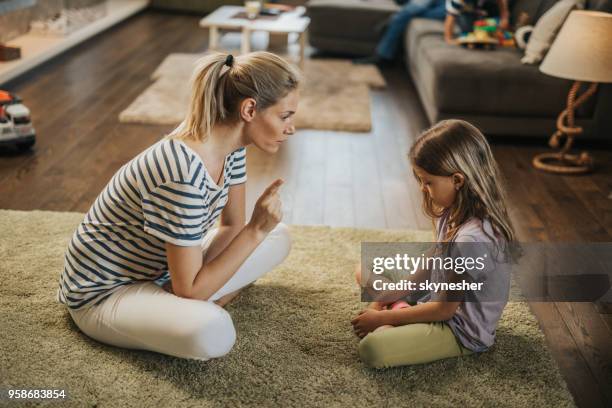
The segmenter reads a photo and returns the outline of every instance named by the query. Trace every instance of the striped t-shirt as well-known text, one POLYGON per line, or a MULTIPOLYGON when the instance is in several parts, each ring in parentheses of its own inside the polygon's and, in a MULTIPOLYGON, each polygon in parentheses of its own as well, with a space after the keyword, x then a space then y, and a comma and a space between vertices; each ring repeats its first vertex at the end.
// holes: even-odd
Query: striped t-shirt
POLYGON ((164 138, 143 152, 119 169, 98 197, 75 232, 65 254, 65 265, 59 281, 58 300, 74 309, 99 303, 119 287, 137 281, 163 280, 168 278, 168 272, 165 242, 181 246, 196 246, 201 244, 205 234, 215 223, 228 200, 229 186, 246 182, 246 159, 244 146, 226 157, 223 170, 222 185, 218 186, 207 171, 200 157, 182 141, 164 138))

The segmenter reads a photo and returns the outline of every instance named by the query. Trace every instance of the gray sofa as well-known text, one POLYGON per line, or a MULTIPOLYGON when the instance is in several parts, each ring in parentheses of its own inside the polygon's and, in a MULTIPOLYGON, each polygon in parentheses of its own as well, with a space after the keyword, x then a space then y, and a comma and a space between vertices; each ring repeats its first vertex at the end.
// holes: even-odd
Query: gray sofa
MULTIPOLYGON (((556 117, 564 107, 571 82, 541 74, 536 66, 523 65, 520 61, 523 52, 517 49, 501 48, 494 51, 470 50, 446 44, 443 37, 443 22, 414 18, 405 31, 405 61, 429 120, 433 123, 446 118, 460 118, 473 122, 489 135, 528 136, 548 136, 555 128, 556 117)), ((309 33, 311 46, 323 51, 364 56, 372 52, 380 35, 380 28, 398 7, 392 0, 311 0, 308 4, 308 13, 311 18, 309 33)), ((612 131, 612 85, 600 85, 599 91, 591 101, 579 110, 579 122, 589 138, 609 138, 612 131)), ((514 19, 523 11, 527 12, 534 22, 557 1, 555 0, 517 0, 511 3, 511 13, 514 19)), ((612 0, 590 1, 586 7, 612 12, 612 0)))
MULTIPOLYGON (((155 8, 155 9, 198 14, 207 14, 212 12, 223 5, 244 5, 244 0, 151 0, 151 7, 155 8)), ((279 3, 294 5, 301 5, 307 0, 284 0, 279 3)))

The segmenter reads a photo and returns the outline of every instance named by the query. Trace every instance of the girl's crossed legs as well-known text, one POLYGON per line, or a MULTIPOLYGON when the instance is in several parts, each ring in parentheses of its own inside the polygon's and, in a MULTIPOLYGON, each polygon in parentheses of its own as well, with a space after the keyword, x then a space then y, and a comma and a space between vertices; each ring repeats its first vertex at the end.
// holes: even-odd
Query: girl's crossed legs
MULTIPOLYGON (((367 366, 375 368, 385 368, 433 362, 442 359, 472 354, 473 352, 463 346, 445 322, 431 322, 429 323, 417 323, 400 326, 382 325, 367 335, 359 342, 359 354, 361 359, 367 366)), ((368 281, 368 277, 362 278, 361 264, 355 267, 355 276, 357 283, 361 286, 365 286, 361 281, 368 281)), ((400 300, 386 307, 393 310, 411 306, 400 300)))
MULTIPOLYGON (((205 360, 225 355, 231 350, 237 336, 229 313, 213 301, 237 291, 253 282, 282 262, 288 255, 291 244, 288 228, 280 223, 256 249, 227 283, 207 301, 182 298, 168 292, 152 281, 140 282, 121 287, 100 304, 79 310, 68 309, 78 327, 88 336, 98 341, 123 348, 148 350, 182 358, 205 360)), ((212 231, 205 242, 209 242, 216 231, 212 231)))

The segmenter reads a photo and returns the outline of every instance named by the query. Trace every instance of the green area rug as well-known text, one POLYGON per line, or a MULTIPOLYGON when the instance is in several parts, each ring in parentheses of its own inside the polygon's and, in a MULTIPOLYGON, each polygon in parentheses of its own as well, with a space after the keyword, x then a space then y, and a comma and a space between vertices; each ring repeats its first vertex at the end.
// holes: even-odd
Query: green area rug
POLYGON ((75 213, 0 211, 0 276, 2 280, 0 303, 0 387, 63 388, 69 393, 68 406, 160 406, 357 406, 502 406, 523 407, 546 406, 574 406, 573 401, 546 346, 544 337, 526 303, 510 303, 506 309, 499 327, 497 343, 490 351, 480 355, 448 360, 426 365, 378 371, 362 367, 357 354, 358 339, 353 335, 349 321, 362 307, 352 273, 354 263, 359 259, 360 241, 426 241, 431 235, 421 232, 382 231, 291 226, 294 239, 293 251, 287 261, 247 290, 228 307, 237 329, 238 339, 232 352, 224 358, 206 362, 183 360, 150 352, 123 350, 98 343, 81 334, 71 320, 65 308, 54 301, 65 246, 83 215, 75 213))

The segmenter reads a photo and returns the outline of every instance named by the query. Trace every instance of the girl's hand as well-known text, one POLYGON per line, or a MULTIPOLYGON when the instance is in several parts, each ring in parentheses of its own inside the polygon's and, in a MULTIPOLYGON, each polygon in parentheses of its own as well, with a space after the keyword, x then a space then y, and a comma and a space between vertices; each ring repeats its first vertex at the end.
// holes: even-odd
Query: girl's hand
POLYGON ((510 25, 508 17, 505 17, 500 19, 499 28, 503 30, 508 30, 510 29, 510 25))
POLYGON ((282 213, 280 197, 277 191, 284 182, 282 179, 278 179, 269 185, 256 202, 251 219, 248 226, 252 228, 258 233, 266 235, 275 228, 282 218, 282 213))
POLYGON ((388 311, 382 310, 365 309, 360 312, 358 316, 351 321, 355 333, 358 337, 362 338, 379 327, 388 324, 385 318, 387 315, 388 311))
POLYGON ((445 42, 449 45, 459 45, 459 40, 457 38, 451 37, 445 37, 445 42))

